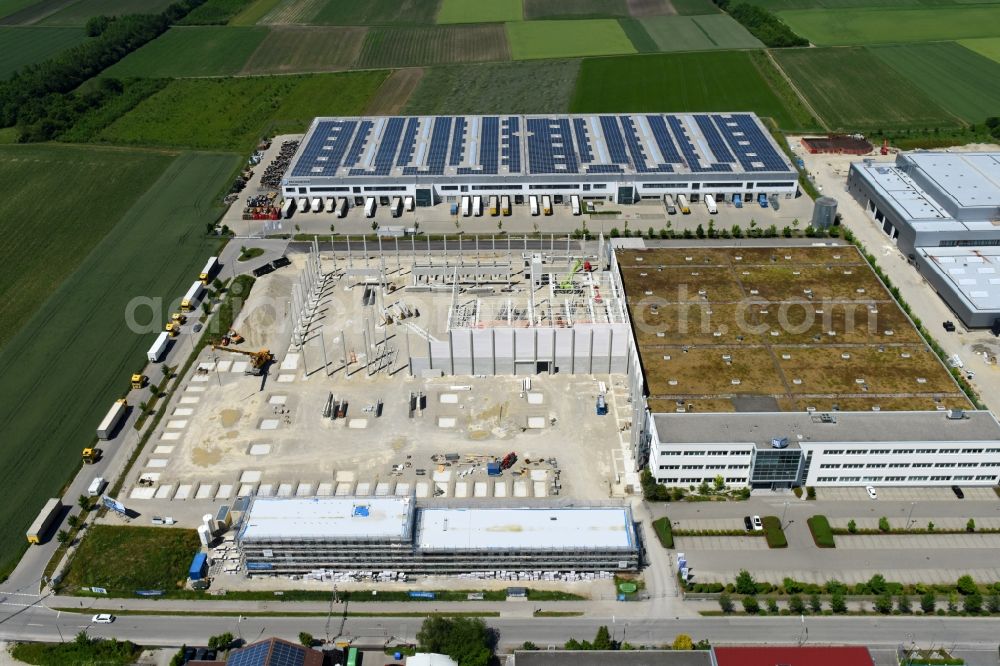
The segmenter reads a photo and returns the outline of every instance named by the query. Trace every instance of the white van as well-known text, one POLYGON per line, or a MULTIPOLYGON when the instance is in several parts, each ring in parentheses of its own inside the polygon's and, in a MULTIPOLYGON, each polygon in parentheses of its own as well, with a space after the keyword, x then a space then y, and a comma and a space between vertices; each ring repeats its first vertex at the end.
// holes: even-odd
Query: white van
POLYGON ((106 481, 101 477, 95 477, 92 481, 88 488, 87 495, 90 497, 95 497, 100 495, 106 485, 106 481))

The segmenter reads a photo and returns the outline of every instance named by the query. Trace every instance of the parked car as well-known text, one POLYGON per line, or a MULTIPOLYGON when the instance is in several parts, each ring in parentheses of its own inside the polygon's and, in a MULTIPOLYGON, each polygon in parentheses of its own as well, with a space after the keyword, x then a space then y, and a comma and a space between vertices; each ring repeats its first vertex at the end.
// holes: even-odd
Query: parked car
POLYGON ((745 516, 744 519, 745 528, 748 532, 753 530, 753 524, 752 520, 750 516, 745 516))
POLYGON ((756 531, 760 531, 763 530, 762 521, 761 517, 758 515, 754 515, 752 518, 753 529, 756 531))
POLYGON ((877 499, 877 492, 873 486, 866 486, 865 489, 870 499, 875 500, 877 499))
POLYGON ((951 488, 956 497, 960 499, 964 499, 964 493, 960 487, 954 484, 951 488))
POLYGON ((115 616, 111 614, 105 614, 97 614, 92 617, 92 623, 97 624, 109 624, 115 621, 115 616))

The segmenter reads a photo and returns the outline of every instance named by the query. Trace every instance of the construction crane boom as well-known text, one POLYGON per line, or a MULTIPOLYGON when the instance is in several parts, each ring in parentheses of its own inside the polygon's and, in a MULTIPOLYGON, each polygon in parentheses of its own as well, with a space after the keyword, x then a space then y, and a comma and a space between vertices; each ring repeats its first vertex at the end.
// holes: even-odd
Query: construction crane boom
POLYGON ((257 351, 253 351, 238 349, 230 347, 226 347, 217 344, 213 344, 213 349, 233 353, 249 356, 251 365, 254 369, 258 370, 263 369, 266 365, 274 360, 274 356, 268 349, 264 348, 257 351))

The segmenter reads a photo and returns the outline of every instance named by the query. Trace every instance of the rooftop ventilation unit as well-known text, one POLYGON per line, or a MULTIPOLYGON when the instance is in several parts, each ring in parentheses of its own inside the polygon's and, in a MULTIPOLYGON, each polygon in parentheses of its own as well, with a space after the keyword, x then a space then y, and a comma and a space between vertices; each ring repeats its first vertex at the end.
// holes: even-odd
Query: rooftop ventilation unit
POLYGON ((788 447, 788 437, 781 437, 779 438, 772 438, 771 443, 772 448, 779 449, 783 449, 788 447))
POLYGON ((951 409, 948 411, 947 418, 950 420, 961 420, 965 418, 965 414, 964 410, 960 409, 951 409))

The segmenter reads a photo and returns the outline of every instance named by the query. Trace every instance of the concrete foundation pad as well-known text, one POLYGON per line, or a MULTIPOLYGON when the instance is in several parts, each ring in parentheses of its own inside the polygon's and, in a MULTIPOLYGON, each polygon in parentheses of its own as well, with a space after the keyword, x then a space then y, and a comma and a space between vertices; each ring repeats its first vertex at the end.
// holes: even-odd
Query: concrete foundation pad
POLYGON ((445 482, 435 482, 434 486, 435 490, 435 497, 447 497, 449 489, 449 483, 445 482))
POLYGON ((170 445, 159 445, 154 448, 153 453, 159 455, 168 455, 173 452, 174 446, 170 445))
POLYGON ((285 482, 278 484, 277 493, 277 497, 291 497, 293 494, 293 484, 285 482))
POLYGON ((233 485, 229 484, 221 484, 215 494, 215 500, 224 500, 228 499, 232 496, 233 490, 233 485))
POLYGON ((229 372, 234 361, 227 360, 225 361, 219 361, 216 368, 218 372, 229 372))
POLYGON ((337 483, 335 495, 337 496, 349 496, 352 494, 354 486, 353 482, 341 482, 337 483))
POLYGON ((473 493, 474 497, 483 498, 488 497, 488 486, 487 482, 483 481, 477 481, 474 485, 474 491, 473 493))
POLYGON ((417 498, 426 498, 430 496, 430 490, 428 482, 417 482, 415 489, 415 494, 417 498))
POLYGON ((254 484, 242 484, 238 491, 238 497, 248 497, 254 493, 254 484))
POLYGON ((241 374, 245 372, 249 367, 249 363, 245 361, 238 361, 234 362, 231 368, 231 372, 241 374))
POLYGON ((544 395, 540 393, 527 393, 527 399, 528 403, 534 405, 540 405, 544 403, 544 395))
POLYGON ((455 483, 454 496, 457 498, 464 498, 468 497, 468 486, 467 482, 460 481, 455 483))
POLYGON ((513 495, 516 497, 528 497, 528 483, 522 480, 514 482, 513 487, 513 495))
POLYGON ((209 372, 216 370, 216 362, 202 362, 198 364, 198 369, 209 372))
POLYGON ((155 458, 147 461, 146 467, 153 468, 165 468, 168 463, 168 459, 155 458))
POLYGON ((355 495, 360 496, 366 496, 370 494, 370 488, 371 484, 367 482, 362 482, 357 485, 355 491, 355 495))
POLYGON ((458 404, 458 395, 454 393, 442 393, 439 399, 441 403, 446 404, 458 404))
POLYGON ((267 455, 267 454, 271 453, 271 444, 255 444, 250 447, 248 454, 255 456, 267 455))
POLYGON ((188 419, 177 419, 168 421, 166 428, 176 430, 185 428, 188 424, 188 419))
POLYGON ((185 388, 185 392, 196 393, 201 393, 206 391, 206 387, 202 386, 190 386, 190 385, 185 388))
POLYGON ((397 496, 408 496, 411 491, 411 483, 396 483, 394 494, 397 496))
POLYGON ((541 481, 535 481, 533 484, 533 493, 535 497, 547 497, 547 486, 545 482, 541 481))
POLYGON ((353 418, 348 420, 348 429, 366 429, 368 425, 368 419, 364 418, 353 418))
POLYGON ((276 430, 280 423, 278 419, 263 419, 260 423, 258 427, 259 430, 276 430))
POLYGON ((178 432, 166 432, 161 434, 160 439, 168 441, 175 441, 180 439, 182 433, 178 432))
POLYGON ((295 375, 289 374, 282 374, 278 376, 277 381, 279 383, 290 383, 295 381, 295 375))
POLYGON ((201 374, 199 375, 195 375, 190 378, 192 382, 200 383, 204 383, 209 380, 209 376, 206 374, 201 374))
POLYGON ((195 495, 195 499, 212 499, 214 496, 214 484, 206 483, 202 483, 198 488, 195 495))
POLYGON ((530 478, 534 481, 546 481, 548 476, 547 470, 541 469, 534 469, 530 471, 530 478))
POLYGON ((179 404, 186 405, 196 404, 200 402, 200 396, 182 396, 179 401, 179 404))
POLYGON ((268 404, 278 406, 287 404, 287 395, 273 395, 268 399, 268 404))
POLYGON ((503 482, 497 482, 494 484, 493 493, 494 497, 501 498, 507 497, 507 485, 503 482))
POLYGON ((454 428, 457 422, 456 418, 450 417, 439 417, 437 421, 438 428, 454 428))
POLYGON ((136 487, 131 490, 129 497, 131 499, 153 499, 155 494, 155 489, 148 487, 136 487))
POLYGON ((318 485, 317 490, 317 496, 332 496, 334 491, 333 490, 333 484, 328 482, 323 482, 318 485))
POLYGON ((547 421, 546 417, 528 417, 527 422, 527 428, 532 429, 545 429, 547 421))
POLYGON ((173 412, 172 416, 186 416, 184 417, 190 416, 194 413, 194 409, 187 407, 177 407, 173 412))
POLYGON ((257 493, 260 496, 269 497, 274 496, 275 490, 274 485, 269 483, 263 483, 259 485, 257 493))
POLYGON ((184 500, 189 499, 192 488, 191 484, 181 484, 177 486, 177 491, 174 496, 174 500, 184 500))
POLYGON ((174 487, 172 484, 166 484, 159 486, 156 490, 155 495, 155 499, 164 499, 168 500, 171 499, 173 493, 174 487))
POLYGON ((262 474, 262 472, 258 470, 247 470, 242 473, 240 477, 240 483, 256 483, 260 481, 262 474))
POLYGON ((308 497, 313 496, 313 484, 301 482, 296 489, 295 496, 298 497, 308 497))
POLYGON ((285 371, 293 371, 297 370, 300 354, 296 353, 288 353, 280 365, 280 370, 285 371))
POLYGON ((140 479, 148 483, 154 483, 158 482, 162 474, 158 472, 145 472, 140 475, 140 479))
POLYGON ((353 471, 343 470, 336 473, 334 478, 336 482, 353 483, 356 479, 355 473, 353 471))
POLYGON ((446 483, 451 481, 453 475, 450 470, 444 469, 446 470, 436 471, 432 474, 432 479, 437 482, 444 482, 446 483))
POLYGON ((390 495, 390 484, 386 482, 380 482, 376 485, 375 492, 375 497, 384 497, 390 495))

